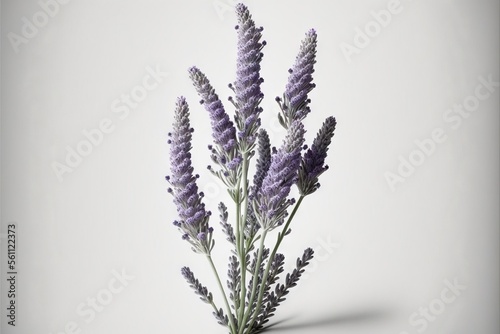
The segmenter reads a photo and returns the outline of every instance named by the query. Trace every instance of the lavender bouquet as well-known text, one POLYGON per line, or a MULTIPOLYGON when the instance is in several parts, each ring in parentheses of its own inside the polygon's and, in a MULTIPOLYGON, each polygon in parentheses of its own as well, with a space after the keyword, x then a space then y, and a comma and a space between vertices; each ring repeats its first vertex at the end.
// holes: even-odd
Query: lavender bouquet
POLYGON ((210 221, 212 215, 203 202, 203 193, 198 190, 197 182, 198 174, 194 174, 190 152, 193 129, 190 124, 189 107, 184 97, 179 97, 176 103, 173 130, 169 134, 171 175, 166 177, 170 185, 168 192, 172 194, 178 217, 173 223, 179 230, 194 252, 204 255, 213 271, 221 293, 223 306, 218 305, 212 293, 195 276, 189 267, 183 267, 181 273, 202 301, 212 306, 214 315, 218 323, 226 327, 230 334, 255 334, 266 330, 264 326, 299 280, 305 268, 313 257, 313 250, 308 247, 296 261, 296 268, 280 281, 280 276, 284 270, 285 256, 278 251, 283 239, 291 233, 290 225, 303 200, 319 188, 318 177, 329 168, 324 162, 336 125, 335 117, 326 118, 309 148, 304 142, 305 129, 302 122, 311 110, 308 95, 315 86, 312 76, 314 69, 317 41, 316 30, 309 30, 301 44, 299 52, 291 69, 283 96, 275 98, 281 110, 278 116, 279 122, 286 130, 286 136, 278 148, 272 147, 266 130, 262 128, 260 116, 263 110, 260 105, 264 96, 261 90, 260 62, 263 56, 262 50, 267 42, 261 40, 263 28, 256 26, 246 6, 239 3, 236 7, 238 42, 236 81, 228 87, 235 93, 229 100, 235 108, 234 123, 227 113, 224 106, 205 75, 200 69, 193 67, 187 70, 203 105, 210 117, 213 141, 209 148, 213 165, 207 169, 224 184, 235 206, 235 217, 231 222, 226 205, 221 202, 218 207, 221 230, 232 247, 232 253, 229 257, 226 286, 224 286, 212 258, 212 251, 215 245, 214 230, 210 221), (292 186, 297 186, 300 196, 297 201, 289 197, 292 186), (249 180, 249 167, 254 158, 255 162, 253 180, 249 180), (275 238, 274 245, 267 246, 270 238, 275 238), (279 230, 276 236, 272 236, 273 230, 279 230))

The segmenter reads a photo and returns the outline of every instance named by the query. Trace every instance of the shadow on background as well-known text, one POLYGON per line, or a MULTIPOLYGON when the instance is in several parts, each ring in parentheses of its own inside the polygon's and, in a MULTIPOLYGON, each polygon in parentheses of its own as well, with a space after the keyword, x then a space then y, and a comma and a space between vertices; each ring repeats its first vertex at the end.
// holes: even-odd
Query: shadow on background
POLYGON ((389 318, 394 313, 388 309, 367 309, 365 310, 353 310, 348 312, 340 313, 336 312, 319 316, 314 319, 309 319, 302 321, 300 315, 288 317, 275 323, 273 323, 265 327, 271 332, 283 332, 298 329, 308 329, 326 327, 333 327, 339 325, 365 325, 375 321, 383 320, 389 318))

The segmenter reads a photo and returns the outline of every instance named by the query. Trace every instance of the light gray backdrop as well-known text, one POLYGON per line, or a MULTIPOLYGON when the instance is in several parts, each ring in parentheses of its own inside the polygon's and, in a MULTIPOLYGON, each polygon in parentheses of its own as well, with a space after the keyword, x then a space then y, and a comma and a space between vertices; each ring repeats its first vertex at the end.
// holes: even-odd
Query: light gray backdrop
MULTIPOLYGON (((311 113, 305 122, 309 143, 325 117, 334 115, 339 123, 328 159, 330 170, 321 177, 322 188, 304 203, 283 246, 289 271, 296 257, 309 245, 318 252, 305 277, 277 312, 275 333, 414 334, 494 334, 499 330, 499 2, 490 0, 264 1, 246 1, 258 25, 264 25, 265 52, 262 68, 265 113, 261 117, 276 146, 285 135, 277 122, 275 96, 281 95, 301 39, 309 28, 317 28, 319 41, 311 113)), ((231 94, 226 84, 234 80, 236 45, 234 4, 233 0, 143 1, 2 0, 1 31, 2 277, 1 333, 39 334, 60 333, 125 334, 148 333, 225 333, 212 317, 210 307, 201 303, 180 276, 180 267, 188 264, 222 304, 205 258, 193 254, 171 223, 177 217, 163 177, 169 173, 167 138, 176 97, 184 94, 190 102, 194 132, 194 162, 206 203, 214 212, 220 199, 229 204, 224 188, 204 169, 209 162, 206 146, 210 139, 209 120, 188 78, 187 68, 196 64, 206 73, 224 101, 231 94), (7 323, 7 224, 16 224, 16 327, 7 323)), ((228 250, 214 214, 217 244, 214 259, 225 276, 228 250)))

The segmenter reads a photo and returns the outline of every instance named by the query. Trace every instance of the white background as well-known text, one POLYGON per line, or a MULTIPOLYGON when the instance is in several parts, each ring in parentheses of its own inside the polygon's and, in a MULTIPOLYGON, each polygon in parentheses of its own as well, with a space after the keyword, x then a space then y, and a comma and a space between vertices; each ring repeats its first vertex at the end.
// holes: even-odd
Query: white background
MULTIPOLYGON (((277 146, 284 134, 275 119, 278 109, 273 97, 281 95, 301 39, 309 28, 317 28, 319 42, 311 113, 305 122, 309 143, 325 117, 333 114, 339 123, 328 159, 330 170, 321 177, 322 189, 306 199, 283 246, 288 270, 305 247, 314 247, 320 257, 312 263, 306 277, 277 311, 275 333, 412 334, 423 330, 421 309, 437 306, 447 280, 467 287, 421 332, 441 334, 498 334, 499 283, 499 86, 456 128, 443 118, 449 109, 474 95, 480 77, 499 80, 499 1, 401 0, 399 13, 392 15, 389 24, 371 37, 369 44, 347 58, 341 49, 343 42, 355 46, 356 31, 374 24, 372 13, 387 9, 389 1, 254 1, 247 2, 257 24, 264 26, 265 52, 262 68, 264 99, 263 123, 277 146), (435 129, 442 129, 445 137, 409 176, 390 187, 385 173, 397 173, 402 159, 418 158, 416 141, 428 140, 435 129), (408 321, 414 312, 421 325, 408 321)), ((4 254, 6 226, 11 222, 18 223, 17 327, 6 326, 5 260, 2 256, 2 333, 61 333, 75 325, 83 333, 225 333, 212 317, 210 306, 202 304, 180 276, 180 268, 188 264, 204 284, 209 286, 222 306, 213 277, 204 258, 193 254, 171 222, 177 217, 163 177, 169 173, 167 136, 177 95, 185 95, 190 103, 194 132, 194 162, 208 206, 215 212, 218 201, 230 202, 220 184, 208 174, 209 120, 189 80, 186 69, 195 64, 206 73, 223 101, 231 94, 226 84, 234 80, 236 44, 234 4, 231 0, 145 1, 74 1, 64 4, 23 43, 14 47, 11 34, 22 36, 22 27, 43 9, 38 1, 2 1, 1 143, 2 161, 2 250, 4 254), (78 165, 58 178, 54 163, 64 164, 69 148, 74 149, 86 139, 82 131, 94 129, 107 118, 113 127, 78 165), (147 67, 168 73, 126 117, 112 110, 123 94, 130 94, 148 74, 147 67), (133 277, 93 319, 76 312, 79 306, 89 311, 88 298, 105 295, 115 270, 133 277)), ((214 213, 217 247, 213 258, 225 277, 228 252, 214 213)))

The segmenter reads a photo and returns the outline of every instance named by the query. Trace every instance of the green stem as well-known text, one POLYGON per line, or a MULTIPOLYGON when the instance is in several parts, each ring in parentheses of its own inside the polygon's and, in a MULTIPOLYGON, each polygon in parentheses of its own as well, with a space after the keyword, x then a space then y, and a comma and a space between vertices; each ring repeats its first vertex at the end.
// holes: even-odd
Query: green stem
POLYGON ((240 246, 240 226, 241 208, 240 189, 241 179, 239 179, 236 186, 236 190, 237 192, 235 196, 236 210, 236 231, 235 235, 236 239, 236 245, 235 245, 237 253, 240 254, 241 250, 240 246))
POLYGON ((217 280, 217 282, 222 293, 224 302, 225 303, 227 315, 229 319, 231 332, 232 334, 236 334, 237 333, 237 329, 234 323, 233 318, 232 312, 228 302, 225 290, 222 284, 217 270, 212 259, 211 255, 207 254, 207 258, 209 262, 217 280))
POLYGON ((268 259, 268 262, 263 276, 255 311, 252 318, 252 321, 250 322, 249 329, 251 329, 256 320, 259 313, 262 305, 261 305, 266 285, 265 283, 268 277, 270 268, 273 260, 285 235, 288 230, 289 226, 302 202, 305 196, 301 195, 295 206, 284 227, 282 231, 278 235, 277 241, 271 254, 268 259))
POLYGON ((244 238, 246 219, 247 219, 248 193, 248 184, 247 180, 248 172, 248 156, 245 152, 242 157, 242 178, 240 179, 242 182, 242 201, 240 200, 238 204, 238 215, 237 226, 239 237, 239 245, 240 265, 241 275, 240 286, 241 290, 240 299, 239 312, 237 316, 238 322, 242 319, 245 312, 246 286, 246 254, 244 238), (241 215, 241 210, 243 209, 243 215, 241 215), (241 209, 241 203, 244 205, 241 209))
MULTIPOLYGON (((235 243, 236 252, 239 258, 240 262, 241 262, 241 257, 242 251, 240 239, 241 237, 240 228, 241 222, 240 224, 241 216, 241 195, 240 191, 241 183, 241 178, 238 178, 238 181, 236 187, 235 201, 236 207, 236 231, 235 235, 236 239, 236 245, 235 243)), ((235 304, 235 309, 236 315, 238 318, 238 313, 240 308, 245 306, 242 306, 241 293, 239 297, 240 298, 239 302, 239 306, 235 304)), ((237 298, 236 295, 235 298, 237 298)), ((240 266, 241 268, 241 263, 240 266)))
MULTIPOLYGON (((253 279, 252 290, 251 295, 249 301, 249 306, 243 317, 242 321, 240 323, 239 334, 243 334, 244 328, 245 330, 245 325, 248 319, 252 309, 253 302, 255 299, 255 295, 257 290, 258 280, 258 275, 261 263, 262 263, 262 257, 264 246, 264 241, 267 235, 268 229, 265 229, 262 234, 256 263, 255 270, 253 274, 253 279)), ((261 286, 265 285, 264 280, 261 281, 261 286)), ((251 330, 251 327, 248 328, 251 330)))

